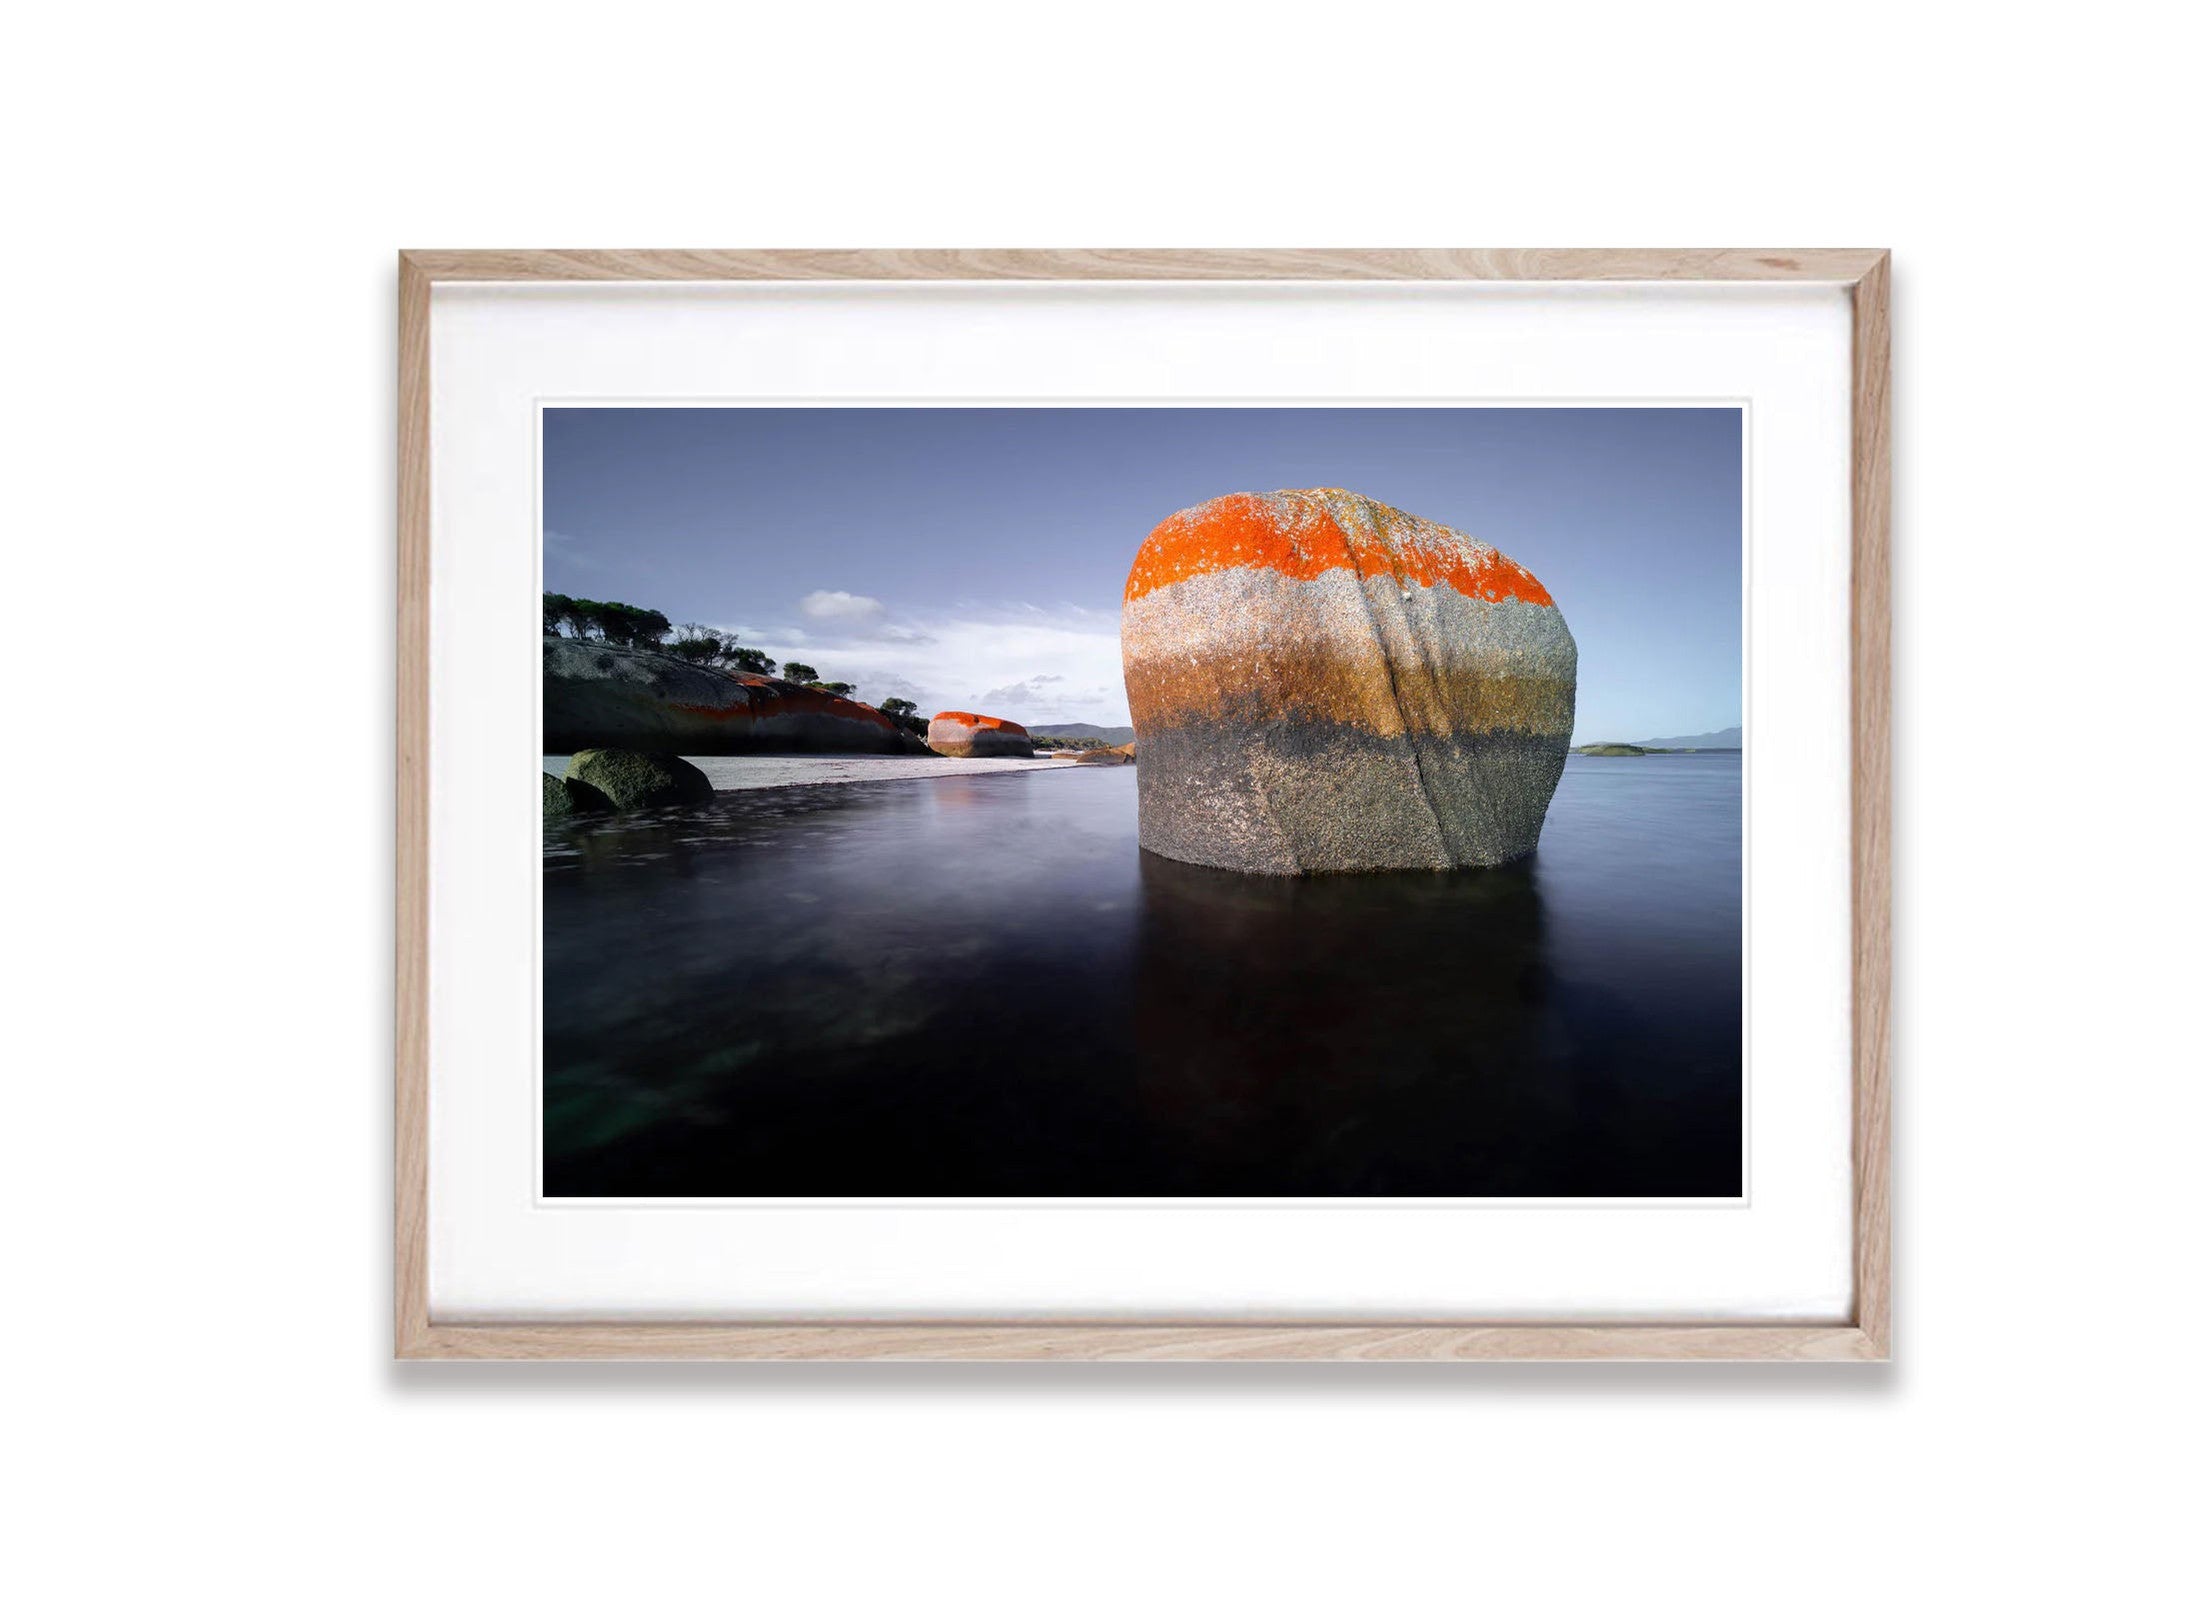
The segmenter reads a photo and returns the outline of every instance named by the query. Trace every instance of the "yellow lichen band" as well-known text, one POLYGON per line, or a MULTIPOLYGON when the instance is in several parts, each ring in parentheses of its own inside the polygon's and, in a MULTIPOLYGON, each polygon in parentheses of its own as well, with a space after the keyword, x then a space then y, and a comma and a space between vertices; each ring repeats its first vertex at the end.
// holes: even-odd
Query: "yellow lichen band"
POLYGON ((1133 720, 1142 733, 1188 722, 1292 720, 1327 723, 1381 736, 1441 737, 1512 732, 1565 739, 1571 734, 1577 651, 1555 606, 1472 598, 1453 589, 1335 569, 1309 581, 1254 567, 1191 576, 1132 600, 1124 609, 1123 654, 1133 720))

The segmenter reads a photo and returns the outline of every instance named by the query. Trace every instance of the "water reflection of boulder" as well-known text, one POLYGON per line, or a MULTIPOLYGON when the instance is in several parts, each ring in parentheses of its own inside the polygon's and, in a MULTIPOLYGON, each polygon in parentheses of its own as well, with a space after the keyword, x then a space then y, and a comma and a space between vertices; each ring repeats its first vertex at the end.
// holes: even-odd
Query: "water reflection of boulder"
POLYGON ((1547 1131, 1569 1120, 1571 1073, 1551 1061, 1542 903, 1532 860, 1495 870, 1298 877, 1256 876, 1185 864, 1145 852, 1140 859, 1144 902, 1134 1020, 1141 1103, 1184 1147, 1182 1159, 1261 1173, 1264 1191, 1430 1194, 1521 1191, 1547 1131), (1477 1185, 1462 1191, 1459 1175, 1471 1172, 1477 1185))

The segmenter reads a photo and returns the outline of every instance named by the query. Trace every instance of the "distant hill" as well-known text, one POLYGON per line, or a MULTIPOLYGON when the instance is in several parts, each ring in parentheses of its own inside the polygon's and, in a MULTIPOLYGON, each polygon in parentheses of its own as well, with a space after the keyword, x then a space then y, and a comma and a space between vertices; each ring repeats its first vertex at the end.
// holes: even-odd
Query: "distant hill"
POLYGON ((1130 742, 1134 737, 1134 730, 1130 725, 1107 727, 1082 722, 1066 724, 1030 725, 1027 730, 1035 735, 1042 735, 1060 738, 1097 739, 1112 745, 1130 742))
POLYGON ((1630 742, 1645 748, 1712 750, 1726 750, 1741 749, 1743 742, 1743 729, 1735 726, 1713 732, 1690 736, 1677 736, 1635 739, 1630 742))

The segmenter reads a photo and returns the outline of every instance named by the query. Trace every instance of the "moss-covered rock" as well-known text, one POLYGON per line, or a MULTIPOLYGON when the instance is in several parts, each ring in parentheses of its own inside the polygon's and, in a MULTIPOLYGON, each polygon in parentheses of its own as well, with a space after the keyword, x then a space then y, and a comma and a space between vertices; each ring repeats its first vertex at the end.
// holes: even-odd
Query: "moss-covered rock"
POLYGON ((708 777, 698 768, 679 757, 649 752, 600 748, 580 751, 571 758, 566 775, 568 786, 586 786, 598 791, 618 810, 634 810, 654 807, 709 804, 714 792, 708 777))
POLYGON ((543 773, 543 816, 545 820, 561 820, 574 815, 604 813, 615 809, 608 797, 595 787, 585 782, 576 782, 543 773))

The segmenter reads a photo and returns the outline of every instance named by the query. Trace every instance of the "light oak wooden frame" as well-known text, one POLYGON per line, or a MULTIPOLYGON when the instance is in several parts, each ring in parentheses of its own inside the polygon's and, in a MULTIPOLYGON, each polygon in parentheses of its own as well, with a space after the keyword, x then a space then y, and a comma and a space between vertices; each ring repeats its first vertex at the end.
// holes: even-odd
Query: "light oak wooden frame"
POLYGON ((1889 253, 1879 249, 1707 250, 1004 250, 957 251, 417 250, 399 255, 399 536, 395 1201, 395 1353, 401 1358, 895 1360, 1885 1360, 1889 1354, 1889 1013, 1891 961, 1889 253), (1849 1318, 1832 1324, 1587 1324, 956 1322, 454 1324, 430 1320, 427 1301, 429 544, 429 299, 436 282, 732 281, 739 280, 1411 281, 1416 280, 1802 282, 1844 285, 1852 301, 1851 743, 1854 1297, 1849 1318))

